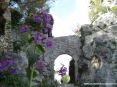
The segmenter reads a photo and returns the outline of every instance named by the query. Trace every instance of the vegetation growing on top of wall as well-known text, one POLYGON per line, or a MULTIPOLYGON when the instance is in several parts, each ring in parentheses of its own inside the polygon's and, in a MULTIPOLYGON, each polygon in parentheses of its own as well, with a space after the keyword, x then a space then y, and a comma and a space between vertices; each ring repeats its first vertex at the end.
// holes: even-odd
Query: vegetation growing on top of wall
POLYGON ((102 3, 101 0, 90 0, 89 13, 89 17, 91 21, 92 22, 97 19, 98 16, 99 18, 99 15, 107 12, 107 8, 103 6, 102 7, 102 3))
POLYGON ((117 14, 117 6, 111 6, 113 7, 109 6, 106 6, 103 4, 103 0, 90 0, 89 11, 89 18, 92 23, 101 15, 108 12, 113 12, 111 13, 117 14))
POLYGON ((115 6, 111 8, 111 11, 115 14, 117 15, 117 6, 115 6))

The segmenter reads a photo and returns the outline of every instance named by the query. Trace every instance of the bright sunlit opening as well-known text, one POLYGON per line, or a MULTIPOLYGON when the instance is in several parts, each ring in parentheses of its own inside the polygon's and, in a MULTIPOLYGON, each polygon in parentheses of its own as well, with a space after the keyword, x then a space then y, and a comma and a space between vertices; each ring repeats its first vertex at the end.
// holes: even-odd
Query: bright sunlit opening
MULTIPOLYGON (((69 64, 72 59, 73 58, 69 55, 67 54, 63 54, 59 56, 58 56, 55 61, 54 64, 54 69, 55 71, 59 71, 59 69, 63 66, 61 65, 65 65, 65 66, 67 69, 67 73, 65 74, 69 75, 69 64)), ((55 80, 57 80, 60 84, 61 82, 61 76, 57 73, 55 73, 55 80)))

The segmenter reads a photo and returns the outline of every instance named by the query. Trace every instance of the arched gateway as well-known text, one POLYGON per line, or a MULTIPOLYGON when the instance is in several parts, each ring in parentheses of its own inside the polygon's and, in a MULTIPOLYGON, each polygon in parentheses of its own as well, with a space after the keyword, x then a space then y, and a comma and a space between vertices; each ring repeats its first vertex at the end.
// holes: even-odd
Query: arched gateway
POLYGON ((77 81, 77 75, 78 69, 77 71, 78 67, 77 69, 78 65, 77 62, 80 56, 81 50, 80 52, 81 42, 79 37, 74 35, 75 36, 70 36, 58 37, 54 39, 55 44, 53 49, 47 49, 46 54, 45 52, 44 57, 47 62, 51 62, 53 69, 54 67, 54 62, 57 57, 62 54, 67 54, 71 56, 73 58, 75 66, 75 78, 76 76, 75 81, 77 81))

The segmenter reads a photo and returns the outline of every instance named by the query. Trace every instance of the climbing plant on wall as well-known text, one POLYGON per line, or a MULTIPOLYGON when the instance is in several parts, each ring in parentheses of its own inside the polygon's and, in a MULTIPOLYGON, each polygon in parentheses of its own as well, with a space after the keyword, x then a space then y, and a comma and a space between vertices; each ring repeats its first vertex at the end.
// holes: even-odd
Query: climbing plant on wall
MULTIPOLYGON (((20 2, 22 1, 16 0, 11 0, 10 4, 9 2, 9 7, 11 10, 11 30, 13 34, 12 38, 13 44, 13 53, 19 54, 19 52, 23 52, 22 51, 26 53, 28 60, 28 65, 26 69, 26 81, 23 82, 23 81, 18 73, 14 63, 15 62, 17 62, 11 58, 13 57, 12 55, 8 56, 9 50, 8 52, 7 48, 3 49, 3 52, 1 52, 1 58, 3 58, 4 59, 0 59, 0 76, 3 78, 0 78, 0 84, 1 84, 6 87, 36 87, 41 85, 41 87, 44 87, 42 83, 46 84, 47 87, 55 87, 54 82, 52 86, 52 81, 48 82, 51 78, 49 77, 52 75, 45 74, 49 69, 50 71, 49 64, 45 62, 43 55, 46 50, 46 49, 53 48, 53 42, 52 29, 54 21, 52 15, 48 13, 50 8, 48 4, 49 2, 49 0, 27 0, 20 2), (38 76, 42 76, 45 77, 40 80, 35 78, 38 76), (46 80, 47 78, 47 82, 46 80)), ((52 72, 54 71, 52 70, 51 70, 52 72)), ((23 68, 22 66, 21 68, 23 68)))

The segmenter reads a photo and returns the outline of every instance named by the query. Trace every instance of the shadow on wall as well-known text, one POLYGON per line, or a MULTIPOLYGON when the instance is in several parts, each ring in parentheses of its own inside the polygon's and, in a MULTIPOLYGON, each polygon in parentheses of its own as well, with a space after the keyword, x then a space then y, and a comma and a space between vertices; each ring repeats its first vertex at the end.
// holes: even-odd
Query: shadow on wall
POLYGON ((0 3, 0 36, 5 34, 5 26, 6 20, 3 15, 4 15, 5 11, 6 10, 2 7, 3 3, 0 3))

